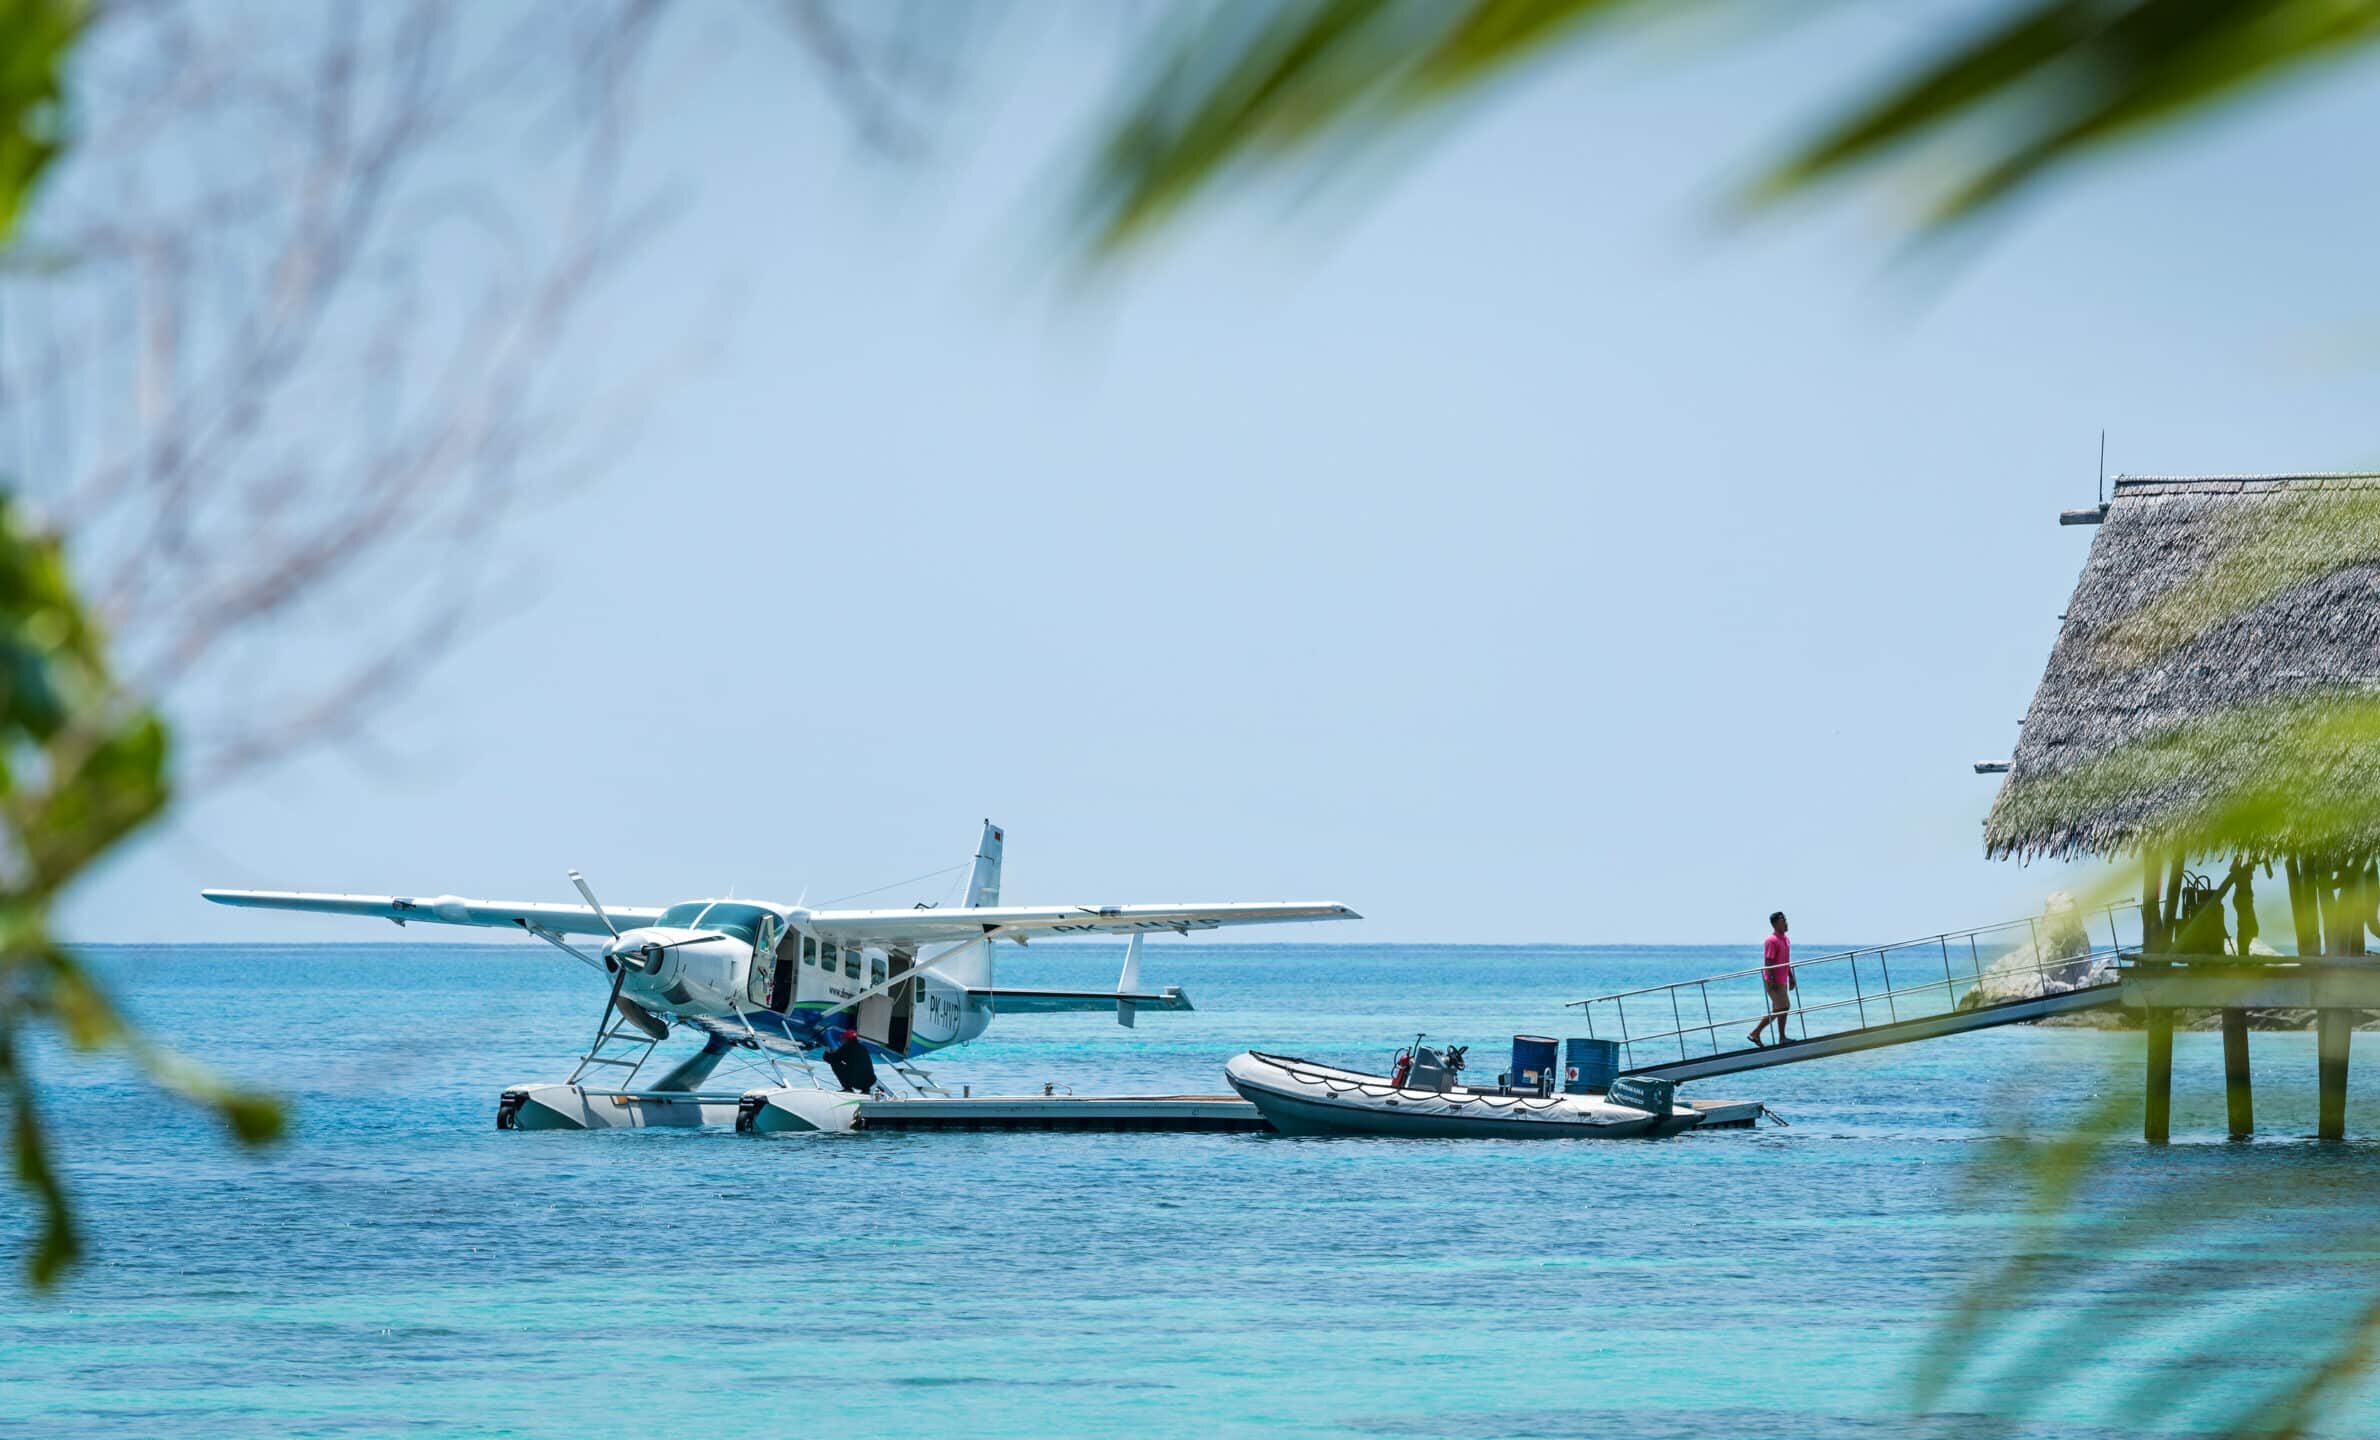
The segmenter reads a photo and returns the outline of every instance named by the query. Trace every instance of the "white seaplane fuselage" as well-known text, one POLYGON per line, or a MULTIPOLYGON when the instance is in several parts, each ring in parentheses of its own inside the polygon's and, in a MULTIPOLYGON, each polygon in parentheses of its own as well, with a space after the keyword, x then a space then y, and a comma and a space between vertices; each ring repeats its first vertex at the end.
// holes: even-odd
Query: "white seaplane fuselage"
POLYGON ((915 969, 916 956, 893 948, 820 939, 801 908, 725 900, 672 906, 658 923, 627 928, 602 950, 601 961, 607 975, 619 975, 620 997, 653 1014, 736 1039, 742 1030, 767 1048, 800 1053, 819 1049, 831 1022, 841 1016, 870 1050, 887 1059, 910 1059, 974 1039, 989 1026, 999 992, 964 982, 982 973, 971 965, 953 977, 938 967, 913 974, 906 985, 892 985, 892 976, 915 969))

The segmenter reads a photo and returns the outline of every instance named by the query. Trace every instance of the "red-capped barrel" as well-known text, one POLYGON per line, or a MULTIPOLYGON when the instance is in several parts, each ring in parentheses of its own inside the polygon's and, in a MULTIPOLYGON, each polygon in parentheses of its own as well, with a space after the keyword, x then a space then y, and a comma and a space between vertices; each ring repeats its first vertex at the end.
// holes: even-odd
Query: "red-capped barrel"
POLYGON ((1565 1063, 1562 1089, 1566 1092, 1574 1094, 1605 1092, 1618 1072, 1618 1042, 1604 1039, 1573 1037, 1565 1041, 1565 1063))

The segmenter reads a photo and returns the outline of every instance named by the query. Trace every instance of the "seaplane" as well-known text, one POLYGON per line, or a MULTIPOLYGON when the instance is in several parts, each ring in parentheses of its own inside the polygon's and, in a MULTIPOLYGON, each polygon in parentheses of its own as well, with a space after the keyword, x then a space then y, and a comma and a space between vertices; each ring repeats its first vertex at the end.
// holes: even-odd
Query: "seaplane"
POLYGON ((1146 991, 1139 975, 1144 937, 1261 924, 1361 918, 1350 907, 1329 902, 1008 906, 1000 901, 1004 830, 987 819, 958 904, 874 909, 812 908, 745 899, 690 900, 659 908, 604 906, 578 870, 568 874, 584 904, 520 903, 462 898, 210 889, 202 897, 227 906, 381 918, 402 926, 429 924, 510 929, 542 941, 607 976, 609 990, 593 1040, 566 1081, 509 1087, 499 1099, 498 1126, 505 1129, 599 1129, 726 1124, 746 1132, 848 1131, 863 1098, 886 1094, 876 1066, 887 1066, 918 1095, 947 1094, 916 1061, 980 1037, 998 1014, 1109 1010, 1127 1027, 1142 1012, 1192 1009, 1180 986, 1146 991), (1122 972, 1114 992, 1003 987, 994 982, 994 948, 1001 942, 1092 935, 1127 936, 1122 972), (644 1087, 636 1083, 658 1048, 681 1029, 701 1035, 701 1046, 644 1087), (703 1089, 729 1057, 766 1083, 739 1092, 703 1089))

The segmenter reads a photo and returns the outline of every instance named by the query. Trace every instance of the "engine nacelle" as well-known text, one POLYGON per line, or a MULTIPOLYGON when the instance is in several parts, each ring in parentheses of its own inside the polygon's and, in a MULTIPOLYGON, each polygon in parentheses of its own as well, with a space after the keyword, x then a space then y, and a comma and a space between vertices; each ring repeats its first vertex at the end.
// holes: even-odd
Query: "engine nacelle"
POLYGON ((604 960, 607 973, 626 968, 620 992, 646 1008, 680 1014, 730 1014, 750 974, 751 948, 735 938, 699 931, 648 927, 625 932, 607 949, 604 960))

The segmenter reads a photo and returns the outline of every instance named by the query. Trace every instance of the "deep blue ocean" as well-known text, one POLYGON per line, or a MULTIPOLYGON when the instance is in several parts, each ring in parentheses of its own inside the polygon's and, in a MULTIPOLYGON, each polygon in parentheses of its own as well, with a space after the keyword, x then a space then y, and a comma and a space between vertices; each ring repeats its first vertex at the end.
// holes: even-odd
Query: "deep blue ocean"
MULTIPOLYGON (((91 1239, 88 1263, 47 1297, 0 1279, 0 1436, 1170 1436, 2059 1437, 2198 1433, 2262 1397, 2380 1290, 2380 1143, 2315 1146, 2311 1036, 2257 1035, 2259 1141, 2224 1143, 2217 1037, 2179 1037, 2174 1145, 2116 1144, 2062 1216, 2108 1222, 2050 1266, 2053 1289, 1970 1287, 2042 1223, 2021 1217, 2019 1177, 1993 1162, 2007 1136, 2071 1125, 2103 1092, 2139 1086, 2137 1036, 2025 1026, 1707 1082, 1687 1093, 1764 1100, 1791 1124, 1650 1143, 1305 1141, 1263 1136, 915 1134, 755 1138, 720 1132, 498 1133, 493 1114, 506 1084, 563 1078, 603 999, 588 971, 529 944, 114 948, 92 952, 123 1002, 159 1036, 291 1101, 293 1137, 259 1156, 234 1151, 210 1120, 157 1096, 115 1063, 38 1051, 49 1120, 91 1239), (1991 1370, 1913 1418, 1916 1364, 1963 1299, 1995 1323, 1991 1370), (2121 1223, 2143 1208, 2189 1227, 2177 1236, 2121 1223)), ((1121 1028, 1103 1015, 1012 1017, 932 1068, 977 1092, 1218 1090, 1225 1058, 1251 1045, 1376 1068, 1415 1030, 1474 1046, 1474 1071, 1494 1072, 1513 1032, 1573 1034, 1562 1000, 1747 964, 1748 950, 1151 945, 1145 979, 1185 985, 1198 1008, 1121 1028)), ((1005 983, 1112 986, 1121 947, 1003 949, 1005 983)), ((2322 1433, 2380 1434, 2380 1400, 2356 1393, 2322 1433)), ((0 1202, 0 1235, 21 1246, 28 1215, 13 1193, 0 1202)), ((2350 1132, 2380 1135, 2380 1107, 2357 1097, 2350 1132)))

